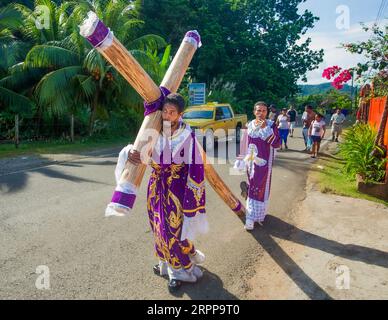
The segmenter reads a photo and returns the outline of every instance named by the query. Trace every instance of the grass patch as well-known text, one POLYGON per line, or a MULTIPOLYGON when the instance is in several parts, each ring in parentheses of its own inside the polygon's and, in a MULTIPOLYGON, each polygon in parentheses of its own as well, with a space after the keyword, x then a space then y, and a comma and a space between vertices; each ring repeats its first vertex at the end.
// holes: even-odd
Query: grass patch
POLYGON ((74 154, 90 151, 118 146, 124 146, 130 142, 128 141, 133 141, 133 137, 108 137, 110 138, 102 137, 91 137, 77 140, 73 143, 65 140, 56 140, 44 142, 22 142, 17 149, 14 144, 0 144, 0 158, 13 157, 22 155, 41 154, 76 153, 74 154))
POLYGON ((311 176, 318 185, 322 193, 333 194, 355 198, 368 200, 383 204, 388 206, 388 201, 381 200, 372 196, 361 193, 357 190, 356 181, 355 179, 349 179, 343 170, 344 165, 344 161, 336 157, 328 156, 323 155, 313 166, 311 176), (319 166, 324 168, 320 169, 319 166))

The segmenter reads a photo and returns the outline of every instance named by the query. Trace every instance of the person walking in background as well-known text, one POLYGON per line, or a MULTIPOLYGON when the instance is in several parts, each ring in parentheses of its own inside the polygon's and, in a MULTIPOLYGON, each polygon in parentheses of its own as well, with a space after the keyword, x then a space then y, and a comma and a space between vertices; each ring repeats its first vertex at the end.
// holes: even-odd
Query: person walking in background
POLYGON ((309 129, 313 120, 315 119, 315 114, 311 105, 307 105, 305 108, 305 112, 303 114, 301 119, 302 121, 303 127, 302 131, 305 145, 306 147, 305 151, 310 151, 309 145, 309 134, 308 136, 309 129))
POLYGON ((287 109, 283 108, 285 109, 282 109, 282 113, 278 116, 276 123, 278 127, 279 133, 281 139, 281 143, 280 150, 284 149, 283 148, 283 142, 286 150, 287 149, 288 149, 287 143, 287 139, 289 134, 290 128, 289 130, 290 124, 290 118, 287 114, 287 109))
POLYGON ((277 126, 272 120, 266 119, 268 112, 267 103, 260 101, 254 105, 254 111, 255 119, 248 123, 244 136, 240 154, 236 159, 235 168, 242 170, 246 170, 248 178, 248 183, 244 180, 240 185, 243 197, 247 199, 246 208, 246 218, 245 229, 249 231, 254 229, 254 223, 256 222, 262 225, 268 211, 272 172, 275 150, 280 147, 280 139, 277 126))
POLYGON ((318 113, 317 113, 315 117, 315 120, 313 120, 310 126, 308 134, 311 138, 312 142, 312 153, 311 157, 315 159, 318 155, 320 147, 321 142, 324 137, 326 130, 326 124, 324 120, 324 116, 318 113))
POLYGON ((268 119, 274 122, 276 122, 278 116, 278 112, 275 105, 271 104, 269 108, 269 112, 268 119))
POLYGON ((332 131, 332 141, 334 141, 338 142, 338 139, 340 135, 342 132, 343 125, 346 119, 345 115, 343 114, 341 109, 338 108, 334 114, 332 115, 330 123, 332 131))
POLYGON ((297 123, 297 118, 298 114, 293 105, 290 105, 290 107, 288 111, 287 112, 288 117, 289 115, 290 121, 290 128, 289 126, 290 133, 290 137, 293 137, 295 127, 297 123))

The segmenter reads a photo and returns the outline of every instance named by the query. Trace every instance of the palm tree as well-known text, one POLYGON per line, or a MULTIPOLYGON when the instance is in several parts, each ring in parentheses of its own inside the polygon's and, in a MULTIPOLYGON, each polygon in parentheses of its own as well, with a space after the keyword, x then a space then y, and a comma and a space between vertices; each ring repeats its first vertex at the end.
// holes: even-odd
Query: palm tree
POLYGON ((155 81, 160 81, 167 67, 169 60, 170 48, 161 37, 154 35, 141 35, 141 27, 143 23, 137 18, 137 11, 128 5, 128 1, 122 0, 114 0, 106 1, 102 0, 74 2, 68 1, 59 5, 49 0, 36 0, 34 6, 44 5, 49 8, 50 16, 49 30, 38 28, 32 17, 36 17, 35 11, 20 5, 14 6, 23 16, 25 22, 20 30, 23 37, 34 44, 27 54, 23 62, 13 67, 14 72, 8 76, 6 80, 1 80, 9 86, 19 87, 28 75, 43 73, 34 86, 33 92, 38 104, 38 109, 54 116, 60 116, 70 113, 74 113, 77 109, 86 107, 90 110, 89 125, 89 134, 93 134, 93 129, 97 114, 108 116, 110 111, 120 106, 129 107, 139 107, 141 103, 140 97, 118 73, 79 34, 79 25, 89 10, 95 11, 111 29, 115 35, 131 52, 143 66, 155 81), (159 58, 159 51, 165 47, 163 58, 159 58))
POLYGON ((9 5, 0 9, 0 89, 0 110, 11 112, 11 114, 27 113, 32 110, 33 103, 31 100, 22 94, 15 90, 15 86, 12 86, 10 77, 8 73, 14 71, 10 67, 23 59, 23 52, 26 53, 27 49, 26 44, 15 36, 15 32, 23 25, 23 16, 17 9, 10 5, 9 5))

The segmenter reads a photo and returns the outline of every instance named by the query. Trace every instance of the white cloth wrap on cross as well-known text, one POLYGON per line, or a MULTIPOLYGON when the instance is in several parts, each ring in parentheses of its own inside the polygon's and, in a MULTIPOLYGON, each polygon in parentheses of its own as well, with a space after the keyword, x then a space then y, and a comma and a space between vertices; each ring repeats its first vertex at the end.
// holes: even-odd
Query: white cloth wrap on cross
MULTIPOLYGON (((123 171, 124 171, 126 162, 127 161, 129 152, 132 150, 133 146, 132 144, 129 144, 120 151, 115 171, 116 187, 115 191, 121 192, 127 194, 137 195, 137 189, 135 186, 124 179, 121 179, 123 171)), ((114 216, 120 216, 120 217, 128 215, 130 213, 130 209, 121 205, 117 203, 112 203, 111 201, 108 205, 105 211, 105 217, 114 216)))
MULTIPOLYGON (((84 37, 86 38, 91 36, 95 31, 100 20, 96 14, 92 11, 89 11, 87 17, 80 26, 80 34, 84 37)), ((112 31, 111 31, 108 27, 109 31, 103 40, 102 40, 97 44, 93 45, 99 50, 103 50, 111 46, 112 45, 114 36, 112 31)))

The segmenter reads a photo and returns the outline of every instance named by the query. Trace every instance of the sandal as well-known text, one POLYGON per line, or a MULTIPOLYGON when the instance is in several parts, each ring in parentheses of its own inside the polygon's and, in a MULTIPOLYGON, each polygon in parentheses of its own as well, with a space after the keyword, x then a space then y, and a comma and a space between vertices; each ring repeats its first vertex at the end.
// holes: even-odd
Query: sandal
POLYGON ((176 292, 180 287, 181 287, 182 283, 181 281, 175 279, 171 279, 170 281, 169 279, 168 285, 168 289, 170 293, 176 292))
POLYGON ((168 274, 167 275, 167 270, 161 270, 161 266, 158 264, 157 264, 153 266, 153 271, 155 275, 165 278, 168 274))
POLYGON ((246 201, 248 194, 248 184, 244 181, 243 180, 240 184, 241 194, 241 195, 246 201))

